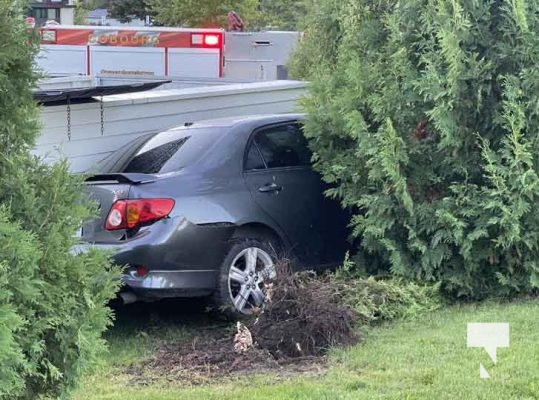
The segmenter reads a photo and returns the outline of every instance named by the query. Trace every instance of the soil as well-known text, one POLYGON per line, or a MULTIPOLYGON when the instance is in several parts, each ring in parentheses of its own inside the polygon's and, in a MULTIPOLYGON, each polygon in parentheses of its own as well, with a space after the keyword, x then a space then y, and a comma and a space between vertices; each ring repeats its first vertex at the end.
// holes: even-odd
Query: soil
POLYGON ((267 286, 267 292, 270 300, 254 322, 249 325, 250 330, 259 347, 265 349, 277 358, 288 357, 321 356, 325 354, 329 348, 337 346, 342 347, 358 344, 359 338, 356 331, 356 327, 360 320, 360 315, 354 310, 342 304, 339 286, 329 279, 317 278, 315 274, 309 272, 291 273, 288 264, 276 264, 276 276, 267 286))
POLYGON ((254 347, 243 353, 239 353, 234 350, 234 332, 227 328, 196 336, 192 341, 177 343, 165 343, 160 346, 152 357, 139 364, 128 367, 126 372, 131 376, 130 383, 144 385, 163 379, 176 382, 183 385, 198 385, 215 381, 224 378, 236 378, 259 374, 271 374, 274 379, 282 379, 299 374, 318 376, 323 375, 327 369, 327 360, 326 356, 296 357, 283 357, 275 358, 269 351, 254 347))
POLYGON ((217 326, 196 331, 197 335, 191 341, 163 343, 149 359, 128 369, 133 384, 142 384, 165 378, 182 384, 202 384, 224 377, 236 377, 257 374, 271 374, 277 378, 301 373, 319 375, 326 372, 326 352, 330 347, 355 345, 359 339, 355 328, 360 319, 357 312, 341 304, 338 286, 328 279, 319 279, 308 273, 292 274, 287 264, 276 265, 276 277, 266 285, 268 302, 263 310, 244 324, 217 326))

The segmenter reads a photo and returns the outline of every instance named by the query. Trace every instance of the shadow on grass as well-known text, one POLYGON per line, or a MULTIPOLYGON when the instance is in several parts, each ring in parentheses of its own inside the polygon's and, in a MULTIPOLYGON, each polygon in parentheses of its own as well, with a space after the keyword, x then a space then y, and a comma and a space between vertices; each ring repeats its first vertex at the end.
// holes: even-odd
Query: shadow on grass
POLYGON ((207 303, 202 299, 167 299, 154 302, 139 302, 127 305, 122 305, 118 302, 111 303, 111 307, 114 313, 114 323, 106 333, 104 337, 108 341, 112 356, 129 359, 148 356, 161 346, 168 343, 183 343, 188 342, 201 335, 218 335, 228 328, 230 324, 207 311, 207 303))
POLYGON ((207 302, 203 299, 193 298, 195 299, 165 299, 153 302, 138 302, 126 305, 121 304, 118 300, 110 304, 115 316, 115 321, 114 325, 119 328, 131 326, 142 327, 153 324, 156 320, 168 324, 204 324, 212 321, 216 323, 217 319, 206 312, 207 302))

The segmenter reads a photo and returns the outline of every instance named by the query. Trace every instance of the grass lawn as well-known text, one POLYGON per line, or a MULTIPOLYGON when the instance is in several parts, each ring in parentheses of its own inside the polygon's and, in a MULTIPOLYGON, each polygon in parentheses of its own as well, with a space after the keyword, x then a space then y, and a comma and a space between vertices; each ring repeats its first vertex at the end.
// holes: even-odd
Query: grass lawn
MULTIPOLYGON (((157 378, 149 384, 133 383, 138 380, 127 373, 126 367, 147 357, 159 340, 186 340, 202 327, 217 323, 200 315, 200 309, 189 315, 171 313, 151 317, 151 311, 143 307, 133 315, 123 315, 109 334, 111 352, 98 371, 86 379, 73 397, 78 400, 95 399, 157 399, 205 399, 389 399, 539 399, 539 301, 524 301, 517 303, 456 306, 425 315, 415 320, 397 322, 372 329, 362 344, 346 350, 336 350, 331 353, 328 370, 322 374, 282 376, 275 374, 242 377, 220 380, 197 386, 157 378), (466 328, 468 322, 510 322, 510 347, 498 349, 497 366, 492 362, 483 348, 466 348, 466 328), (492 379, 479 379, 479 363, 484 365, 492 379)), ((157 303, 151 306, 158 310, 157 303)))

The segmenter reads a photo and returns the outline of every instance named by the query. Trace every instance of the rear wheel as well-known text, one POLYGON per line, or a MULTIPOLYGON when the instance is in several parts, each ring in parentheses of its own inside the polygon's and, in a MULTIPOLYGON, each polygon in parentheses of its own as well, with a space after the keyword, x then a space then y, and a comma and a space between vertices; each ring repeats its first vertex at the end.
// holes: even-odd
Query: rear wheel
POLYGON ((253 238, 237 239, 231 247, 221 266, 218 286, 213 300, 228 316, 236 317, 249 315, 264 305, 265 298, 264 282, 275 277, 275 260, 272 254, 276 253, 269 243, 253 238))

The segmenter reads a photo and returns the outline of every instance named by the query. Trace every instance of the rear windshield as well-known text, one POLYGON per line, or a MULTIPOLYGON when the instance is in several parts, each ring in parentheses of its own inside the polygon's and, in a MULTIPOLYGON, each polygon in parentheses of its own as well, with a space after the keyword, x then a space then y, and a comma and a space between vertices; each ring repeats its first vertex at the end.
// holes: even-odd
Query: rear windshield
POLYGON ((139 173, 156 174, 176 171, 186 167, 203 158, 203 155, 220 136, 225 128, 221 127, 209 127, 199 128, 193 127, 191 128, 182 128, 145 136, 137 139, 118 150, 99 163, 97 167, 97 173, 139 173))

